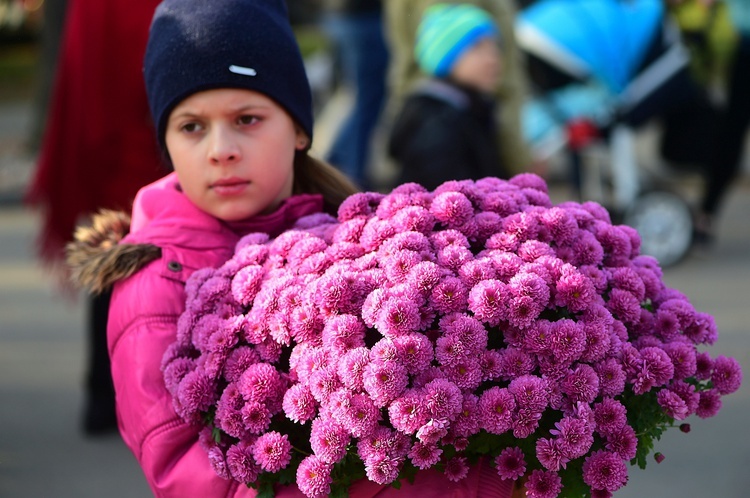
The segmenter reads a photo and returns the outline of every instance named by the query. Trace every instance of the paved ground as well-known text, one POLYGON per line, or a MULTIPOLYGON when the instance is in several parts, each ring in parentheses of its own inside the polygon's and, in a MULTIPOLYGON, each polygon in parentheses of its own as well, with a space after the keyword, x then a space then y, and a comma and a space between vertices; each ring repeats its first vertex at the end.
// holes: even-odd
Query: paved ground
MULTIPOLYGON (((84 344, 82 301, 67 300, 55 292, 53 282, 39 268, 34 258, 34 239, 39 221, 36 215, 11 201, 0 206, 0 498, 86 498, 90 497, 133 498, 151 496, 134 460, 117 436, 86 440, 78 429, 82 399, 84 344)), ((629 485, 616 495, 620 498, 671 498, 714 497, 741 498, 750 496, 750 439, 747 428, 750 405, 750 379, 739 392, 727 398, 722 412, 710 421, 692 420, 693 430, 687 435, 677 431, 667 434, 657 447, 668 458, 658 466, 653 462, 645 472, 633 468, 629 485)), ((720 226, 719 243, 712 254, 702 257, 692 256, 665 273, 668 284, 685 292, 699 310, 715 314, 722 336, 712 353, 733 355, 740 360, 746 372, 750 370, 750 184, 744 183, 733 190, 720 226)), ((23 183, 27 177, 11 175, 15 182, 23 183)), ((28 167, 18 166, 18 174, 26 175, 28 167)))

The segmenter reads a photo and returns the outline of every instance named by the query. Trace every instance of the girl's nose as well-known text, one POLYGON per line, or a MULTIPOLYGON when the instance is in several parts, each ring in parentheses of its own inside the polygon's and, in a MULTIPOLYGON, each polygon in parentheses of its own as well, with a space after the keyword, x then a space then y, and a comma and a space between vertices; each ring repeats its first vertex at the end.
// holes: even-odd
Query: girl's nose
POLYGON ((222 165, 236 163, 241 157, 241 152, 238 143, 234 138, 230 130, 217 126, 211 131, 211 140, 209 148, 209 159, 212 165, 222 165))

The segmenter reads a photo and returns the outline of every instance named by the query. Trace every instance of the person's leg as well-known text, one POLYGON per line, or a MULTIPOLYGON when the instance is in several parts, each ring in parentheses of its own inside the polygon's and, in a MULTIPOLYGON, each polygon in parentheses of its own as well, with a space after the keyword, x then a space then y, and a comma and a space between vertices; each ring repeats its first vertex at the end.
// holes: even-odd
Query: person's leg
POLYGON ((349 115, 342 125, 327 157, 328 161, 340 169, 356 182, 361 188, 370 188, 366 170, 372 133, 377 123, 385 100, 388 53, 383 34, 382 20, 380 15, 350 16, 341 20, 340 29, 343 37, 341 58, 345 74, 352 83, 355 91, 355 100, 349 115))
POLYGON ((750 121, 750 37, 744 36, 738 46, 729 75, 728 90, 728 99, 718 139, 716 158, 708 174, 706 189, 701 208, 702 212, 697 221, 697 229, 700 236, 711 237, 711 224, 719 210, 729 187, 739 172, 747 132, 750 121))
POLYGON ((115 430, 117 426, 115 411, 115 397, 107 345, 107 320, 111 293, 106 292, 102 294, 91 297, 88 304, 88 356, 87 375, 85 389, 85 402, 83 426, 84 432, 89 435, 97 435, 115 430))

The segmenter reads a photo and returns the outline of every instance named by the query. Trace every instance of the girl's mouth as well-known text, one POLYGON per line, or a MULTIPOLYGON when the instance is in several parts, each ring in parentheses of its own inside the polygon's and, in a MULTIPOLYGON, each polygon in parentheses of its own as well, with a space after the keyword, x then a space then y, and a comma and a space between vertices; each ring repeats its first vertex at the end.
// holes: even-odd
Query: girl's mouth
POLYGON ((232 177, 218 180, 211 185, 211 189, 218 195, 227 196, 236 195, 241 193, 251 184, 248 180, 232 177))

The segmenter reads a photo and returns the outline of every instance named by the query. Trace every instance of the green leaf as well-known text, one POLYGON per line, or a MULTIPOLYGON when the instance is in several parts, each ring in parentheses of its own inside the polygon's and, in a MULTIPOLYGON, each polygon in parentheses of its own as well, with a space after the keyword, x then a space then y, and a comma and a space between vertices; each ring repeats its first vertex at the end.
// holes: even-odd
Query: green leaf
POLYGON ((275 495, 272 482, 266 481, 258 485, 257 490, 256 498, 274 498, 275 495))

